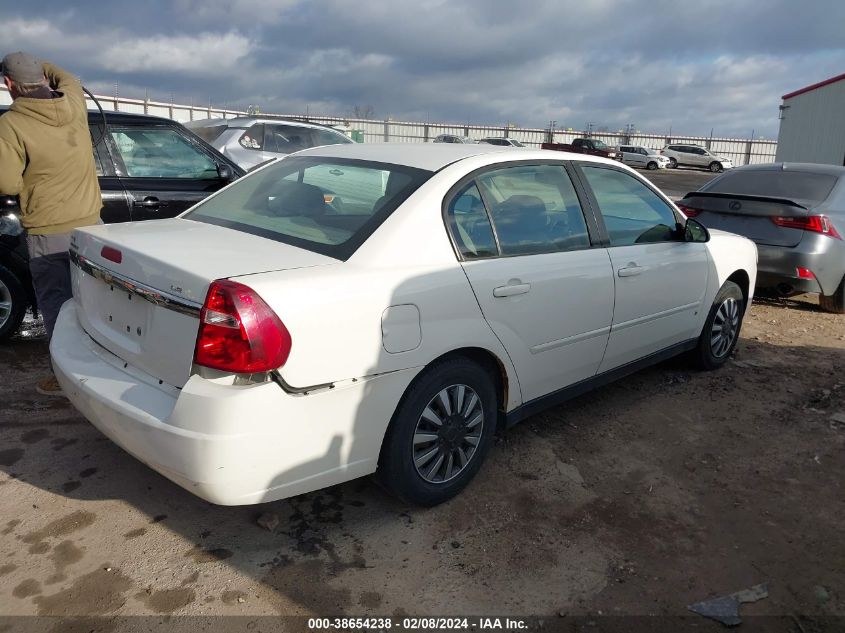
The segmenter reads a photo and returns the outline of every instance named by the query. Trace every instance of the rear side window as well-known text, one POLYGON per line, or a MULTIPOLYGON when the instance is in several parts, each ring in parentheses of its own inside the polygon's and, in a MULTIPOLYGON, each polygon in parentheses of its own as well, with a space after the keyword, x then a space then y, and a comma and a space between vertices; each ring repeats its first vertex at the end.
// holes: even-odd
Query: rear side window
POLYGON ((447 212, 451 231, 461 255, 466 259, 471 259, 498 255, 495 239, 489 219, 477 185, 473 181, 454 197, 450 204, 447 212))
POLYGON ((826 200, 838 180, 835 175, 783 170, 738 170, 726 174, 702 187, 701 191, 784 198, 792 200, 799 200, 817 204, 826 200))
POLYGON ((212 198, 205 200, 184 216, 189 219, 227 227, 289 244, 340 259, 347 259, 406 198, 432 175, 428 171, 390 164, 319 157, 291 157, 254 173, 238 181, 212 198))
POLYGON ((582 165, 581 169, 585 175, 596 199, 609 236, 611 247, 647 243, 673 241, 678 239, 678 223, 673 211, 660 197, 636 178, 628 174, 616 170, 582 165))
POLYGON ((502 255, 519 255, 576 250, 590 247, 590 240, 581 207, 570 178, 561 165, 524 165, 493 170, 479 175, 477 181, 490 207, 490 214, 497 234, 502 255))

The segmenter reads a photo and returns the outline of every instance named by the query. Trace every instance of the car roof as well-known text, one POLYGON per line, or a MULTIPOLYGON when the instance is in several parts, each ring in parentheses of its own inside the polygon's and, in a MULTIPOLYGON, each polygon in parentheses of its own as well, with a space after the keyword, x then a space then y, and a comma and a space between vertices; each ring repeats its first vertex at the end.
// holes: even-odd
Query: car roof
POLYGON ((328 129, 342 135, 341 131, 329 125, 322 124, 288 117, 264 115, 258 116, 246 116, 223 119, 221 118, 212 118, 196 120, 186 123, 186 128, 209 127, 223 125, 232 128, 245 128, 258 123, 282 123, 305 127, 320 129, 328 129))
POLYGON ((841 166, 812 163, 784 162, 747 165, 736 168, 730 173, 753 171, 787 171, 804 172, 837 176, 845 176, 845 166, 841 166))
MULTIPOLYGON (((106 119, 109 124, 149 124, 151 123, 173 125, 181 125, 173 120, 162 117, 137 113, 128 113, 105 110, 101 113, 98 109, 88 109, 88 115, 89 123, 97 123, 102 121, 102 116, 105 115, 106 119)), ((0 106, 0 116, 9 110, 8 106, 0 106)))
POLYGON ((303 156, 315 156, 350 159, 394 164, 432 171, 437 171, 453 163, 473 157, 497 154, 508 160, 551 160, 591 162, 613 165, 620 165, 617 161, 605 158, 570 152, 525 148, 519 152, 514 152, 512 147, 484 144, 389 143, 355 143, 340 145, 331 145, 307 149, 288 156, 294 157, 303 156))

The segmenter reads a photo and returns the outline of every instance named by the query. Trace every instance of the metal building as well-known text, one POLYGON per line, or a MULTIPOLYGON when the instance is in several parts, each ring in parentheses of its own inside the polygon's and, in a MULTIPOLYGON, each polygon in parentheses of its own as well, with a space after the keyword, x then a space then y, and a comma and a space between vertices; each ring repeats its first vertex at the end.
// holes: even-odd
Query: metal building
POLYGON ((838 165, 845 165, 845 73, 784 95, 780 111, 780 125, 777 148, 776 161, 805 162, 838 165))

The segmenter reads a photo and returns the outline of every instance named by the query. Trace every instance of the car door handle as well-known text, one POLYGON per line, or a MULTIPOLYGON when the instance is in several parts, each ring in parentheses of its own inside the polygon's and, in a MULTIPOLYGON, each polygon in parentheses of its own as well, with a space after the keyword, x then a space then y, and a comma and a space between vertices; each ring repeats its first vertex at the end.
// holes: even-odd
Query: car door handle
POLYGON ((626 277, 639 275, 647 269, 648 267, 640 266, 633 262, 631 262, 626 266, 617 270, 617 272, 619 277, 626 277))
POLYGON ((134 201, 133 206, 146 208, 151 209, 155 209, 167 206, 167 203, 162 201, 155 197, 148 197, 140 201, 134 201))
POLYGON ((510 284, 494 288, 493 293, 494 297, 503 298, 529 293, 531 287, 530 283, 516 283, 514 284, 510 284))

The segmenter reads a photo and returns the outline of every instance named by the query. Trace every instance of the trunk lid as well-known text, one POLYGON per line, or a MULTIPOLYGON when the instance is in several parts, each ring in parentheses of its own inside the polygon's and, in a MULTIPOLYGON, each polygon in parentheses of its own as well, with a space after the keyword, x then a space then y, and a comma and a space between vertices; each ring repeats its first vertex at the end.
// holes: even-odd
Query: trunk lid
POLYGON ((772 221, 772 217, 808 217, 809 211, 803 202, 780 198, 722 193, 695 192, 687 194, 678 204, 701 212, 693 217, 709 229, 717 229, 745 236, 758 244, 787 247, 798 246, 805 230, 778 226, 772 221))
POLYGON ((74 296, 82 326, 95 341, 129 364, 168 384, 181 387, 190 376, 199 321, 199 311, 211 282, 218 279, 264 272, 336 264, 338 260, 300 248, 223 227, 177 218, 168 220, 93 226, 78 230, 73 234, 71 250, 74 296), (119 262, 103 256, 104 246, 120 252, 119 262))

